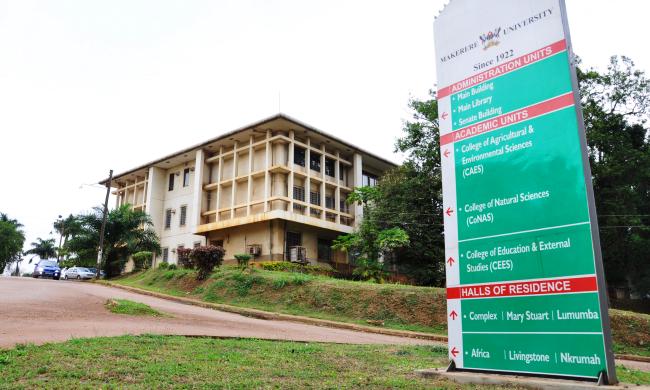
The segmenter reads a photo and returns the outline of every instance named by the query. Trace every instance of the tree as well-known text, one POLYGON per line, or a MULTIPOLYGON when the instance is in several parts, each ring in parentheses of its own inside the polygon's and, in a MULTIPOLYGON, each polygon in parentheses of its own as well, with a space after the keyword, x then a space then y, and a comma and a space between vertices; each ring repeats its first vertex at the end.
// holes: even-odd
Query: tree
POLYGON ((46 259, 56 257, 57 253, 55 242, 55 238, 47 239, 37 238, 36 241, 30 244, 32 248, 25 252, 25 254, 32 254, 37 255, 41 259, 46 259))
MULTIPOLYGON (((155 231, 151 229, 152 223, 148 214, 143 211, 133 209, 127 204, 109 212, 107 216, 104 240, 104 251, 103 268, 106 273, 107 277, 112 277, 120 274, 131 255, 141 251, 147 251, 160 254, 160 244, 155 231)), ((95 207, 92 212, 76 217, 80 224, 80 230, 78 234, 70 238, 66 244, 66 249, 75 254, 80 261, 88 261, 97 257, 99 238, 103 215, 103 207, 95 207)))
POLYGON ((25 238, 23 231, 21 230, 22 226, 16 219, 10 219, 5 213, 0 213, 0 270, 4 270, 7 265, 15 261, 19 260, 21 255, 25 238))
MULTIPOLYGON (((644 73, 634 67, 634 63, 626 57, 612 57, 606 72, 577 69, 588 145, 588 150, 600 228, 600 236, 607 281, 610 286, 628 288, 642 296, 650 295, 650 268, 648 262, 650 255, 650 145, 647 124, 650 102, 650 84, 644 73)), ((441 216, 442 212, 441 176, 436 94, 431 90, 429 99, 408 102, 414 116, 404 124, 404 135, 396 142, 396 150, 407 154, 405 164, 384 176, 378 185, 384 195, 377 204, 378 219, 403 227, 410 236, 410 245, 397 251, 396 261, 400 267, 430 271, 431 284, 442 285, 444 276, 444 246, 441 216), (419 264, 417 253, 422 254, 419 264)))
POLYGON ((409 235, 399 227, 382 228, 381 223, 377 218, 375 204, 381 197, 381 193, 377 187, 356 187, 346 200, 349 203, 356 203, 363 206, 363 219, 357 231, 337 237, 333 242, 332 249, 341 250, 346 252, 356 259, 356 267, 353 273, 362 279, 378 282, 383 282, 385 275, 384 267, 380 260, 391 254, 396 250, 409 245, 409 235))
POLYGON ((409 276, 417 283, 423 285, 444 286, 445 278, 443 229, 441 218, 442 208, 440 203, 441 197, 441 187, 435 176, 424 172, 407 160, 403 165, 385 173, 379 182, 378 188, 382 195, 377 201, 374 213, 381 228, 386 229, 399 227, 409 236, 409 245, 397 248, 389 259, 391 264, 395 266, 398 272, 409 276))
POLYGON ((445 280, 444 255, 444 242, 442 218, 442 196, 438 117, 438 109, 435 91, 431 90, 429 99, 424 100, 410 99, 411 118, 405 122, 402 129, 403 135, 396 141, 395 150, 405 154, 406 158, 403 165, 385 173, 379 182, 379 189, 382 195, 376 203, 376 215, 383 228, 396 226, 404 229, 410 239, 410 244, 396 251, 392 261, 399 271, 412 277, 418 284, 444 286, 445 280))
POLYGON ((630 289, 643 297, 650 293, 650 197, 650 145, 646 125, 650 103, 650 89, 648 80, 643 72, 635 68, 633 62, 625 57, 612 57, 606 72, 599 72, 593 69, 577 71, 580 86, 597 212, 599 219, 601 244, 606 275, 609 286, 630 289))

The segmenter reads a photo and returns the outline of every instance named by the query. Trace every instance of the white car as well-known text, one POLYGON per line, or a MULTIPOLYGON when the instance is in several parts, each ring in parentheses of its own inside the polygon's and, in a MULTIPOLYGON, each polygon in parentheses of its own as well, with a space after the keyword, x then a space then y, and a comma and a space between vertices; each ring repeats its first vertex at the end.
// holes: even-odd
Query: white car
POLYGON ((64 279, 68 280, 69 279, 75 279, 79 280, 84 279, 91 279, 95 277, 95 274, 88 269, 83 267, 74 267, 67 269, 65 274, 64 279))

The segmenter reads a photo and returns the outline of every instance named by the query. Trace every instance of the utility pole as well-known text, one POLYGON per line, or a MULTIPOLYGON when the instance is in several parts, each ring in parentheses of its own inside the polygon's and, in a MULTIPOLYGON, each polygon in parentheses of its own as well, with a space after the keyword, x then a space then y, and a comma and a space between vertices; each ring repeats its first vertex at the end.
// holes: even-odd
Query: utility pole
POLYGON ((106 185, 106 193, 103 212, 103 218, 100 232, 99 247, 98 251, 97 262, 96 279, 100 279, 101 266, 102 262, 103 254, 103 245, 105 229, 106 222, 108 210, 108 203, 110 192, 111 184, 112 180, 113 170, 111 169, 109 173, 109 177, 108 181, 106 185))
POLYGON ((61 255, 62 242, 63 236, 65 233, 65 228, 64 221, 62 215, 59 215, 59 219, 58 221, 60 224, 61 231, 60 234, 60 238, 57 256, 57 263, 60 263, 61 255))

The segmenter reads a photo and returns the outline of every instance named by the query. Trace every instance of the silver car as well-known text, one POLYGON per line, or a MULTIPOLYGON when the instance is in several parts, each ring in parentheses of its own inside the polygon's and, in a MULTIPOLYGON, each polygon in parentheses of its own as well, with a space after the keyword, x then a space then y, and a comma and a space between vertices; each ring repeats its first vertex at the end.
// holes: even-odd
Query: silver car
POLYGON ((95 274, 88 269, 87 268, 79 267, 74 267, 67 269, 67 270, 65 274, 64 279, 68 280, 69 279, 75 279, 79 280, 84 279, 91 279, 95 277, 95 274))

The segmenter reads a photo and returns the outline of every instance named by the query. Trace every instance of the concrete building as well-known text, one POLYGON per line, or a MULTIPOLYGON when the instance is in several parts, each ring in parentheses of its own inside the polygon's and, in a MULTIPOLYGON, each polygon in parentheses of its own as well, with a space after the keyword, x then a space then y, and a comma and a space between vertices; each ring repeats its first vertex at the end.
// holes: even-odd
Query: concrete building
POLYGON ((117 198, 116 205, 129 204, 150 214, 156 231, 160 237, 163 253, 154 260, 156 264, 161 261, 176 263, 176 248, 211 244, 223 246, 226 251, 225 261, 234 259, 234 254, 247 253, 254 255, 254 260, 301 260, 313 263, 347 263, 345 254, 330 250, 332 240, 341 234, 351 232, 362 216, 361 206, 347 206, 345 200, 355 186, 375 185, 378 176, 395 164, 285 115, 279 114, 233 131, 115 176, 112 185, 117 198))

